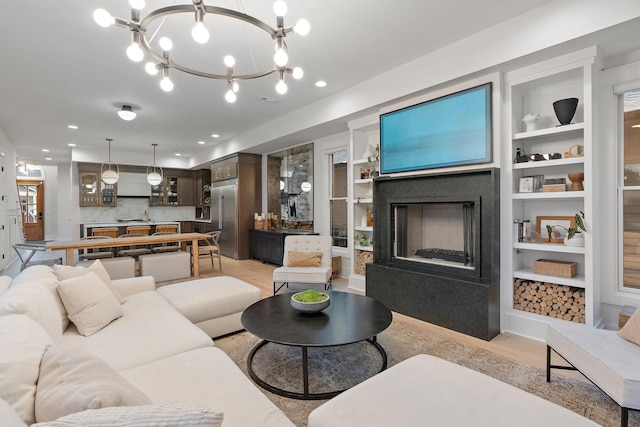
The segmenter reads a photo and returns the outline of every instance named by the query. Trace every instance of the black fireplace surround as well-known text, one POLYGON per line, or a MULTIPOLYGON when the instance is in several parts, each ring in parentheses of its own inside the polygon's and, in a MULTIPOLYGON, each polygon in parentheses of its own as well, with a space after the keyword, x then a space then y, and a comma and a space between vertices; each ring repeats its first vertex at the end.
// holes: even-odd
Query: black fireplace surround
POLYGON ((490 168, 477 170, 429 175, 416 175, 400 177, 385 176, 376 178, 374 182, 374 262, 366 265, 366 295, 382 302, 394 311, 485 340, 490 340, 500 332, 500 312, 499 289, 500 276, 499 187, 499 168, 490 168), (415 262, 405 257, 396 257, 393 250, 397 247, 395 226, 404 227, 402 218, 395 218, 397 205, 451 203, 473 204, 474 212, 471 224, 473 228, 475 261, 473 268, 460 268, 442 263, 415 262))

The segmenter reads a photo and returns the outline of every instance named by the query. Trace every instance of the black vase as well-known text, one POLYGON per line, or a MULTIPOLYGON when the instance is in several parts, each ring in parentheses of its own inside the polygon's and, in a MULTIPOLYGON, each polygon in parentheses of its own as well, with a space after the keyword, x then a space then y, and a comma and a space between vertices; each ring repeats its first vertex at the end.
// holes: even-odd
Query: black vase
POLYGON ((570 124, 573 118, 576 111, 579 99, 577 98, 568 98, 553 102, 553 107, 556 115, 561 125, 565 125, 570 124))

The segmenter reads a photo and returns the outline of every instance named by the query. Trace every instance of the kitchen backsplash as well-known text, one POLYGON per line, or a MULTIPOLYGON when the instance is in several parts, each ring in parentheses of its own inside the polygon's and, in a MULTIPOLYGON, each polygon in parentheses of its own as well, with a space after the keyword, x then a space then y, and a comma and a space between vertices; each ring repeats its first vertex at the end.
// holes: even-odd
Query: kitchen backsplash
POLYGON ((176 221, 193 220, 195 217, 195 206, 179 206, 165 207, 159 206, 149 207, 149 202, 148 198, 118 198, 116 207, 80 207, 80 222, 84 224, 87 223, 112 223, 122 219, 145 219, 145 210, 149 211, 149 219, 155 221, 176 221))

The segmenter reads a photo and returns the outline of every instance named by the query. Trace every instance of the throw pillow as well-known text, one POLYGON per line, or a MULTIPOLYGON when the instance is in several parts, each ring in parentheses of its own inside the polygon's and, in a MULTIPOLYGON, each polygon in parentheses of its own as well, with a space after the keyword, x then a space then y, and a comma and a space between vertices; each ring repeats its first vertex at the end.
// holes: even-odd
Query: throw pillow
POLYGON ((621 337, 635 344, 640 345, 640 306, 629 319, 625 325, 616 333, 621 337))
POLYGON ((35 397, 35 414, 37 422, 51 421, 64 416, 89 409, 96 409, 113 406, 132 406, 152 403, 145 395, 128 382, 106 363, 97 357, 83 351, 55 346, 48 346, 42 358, 40 365, 40 372, 35 397))
POLYGON ((70 278, 59 282, 58 291, 68 314, 69 319, 73 322, 81 335, 88 336, 98 331, 114 320, 122 316, 123 312, 122 306, 113 294, 101 280, 91 272, 82 276, 70 278))
POLYGON ((59 342, 62 337, 62 323, 60 311, 47 283, 55 279, 42 279, 38 281, 28 282, 13 286, 3 293, 0 299, 0 315, 13 314, 25 314, 37 322, 48 332, 55 342, 59 342))
POLYGON ((321 265, 322 252, 306 252, 288 251, 288 267, 320 267, 321 265))
POLYGON ((8 289, 9 289, 10 286, 12 281, 12 278, 8 276, 0 276, 0 294, 1 294, 8 289))
POLYGON ((125 301, 112 284, 109 274, 100 260, 95 260, 89 267, 75 266, 77 267, 58 265, 54 265, 54 272, 59 280, 63 280, 84 275, 90 272, 95 273, 105 284, 111 291, 121 304, 125 301))
POLYGON ((128 407, 111 407, 94 410, 88 410, 63 417, 49 423, 37 423, 31 427, 76 426, 95 426, 114 427, 137 426, 169 426, 218 427, 222 425, 223 413, 215 412, 200 404, 194 403, 163 403, 128 407))
MULTIPOLYGON (((34 406, 35 402, 36 385, 38 378, 41 358, 47 346, 54 343, 42 326, 26 315, 6 315, 0 317, 0 398, 10 404, 22 420, 29 425, 35 422, 34 406)), ((0 424, 4 425, 4 418, 0 417, 0 424)))

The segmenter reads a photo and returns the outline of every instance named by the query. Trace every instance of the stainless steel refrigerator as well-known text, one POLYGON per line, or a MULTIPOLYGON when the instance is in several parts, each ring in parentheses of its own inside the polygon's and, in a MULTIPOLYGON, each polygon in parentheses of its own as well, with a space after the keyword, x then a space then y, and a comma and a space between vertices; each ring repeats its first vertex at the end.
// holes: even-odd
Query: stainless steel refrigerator
POLYGON ((213 229, 222 230, 219 240, 220 247, 222 255, 238 259, 238 226, 237 179, 230 179, 225 181, 213 182, 211 189, 211 217, 213 229))

